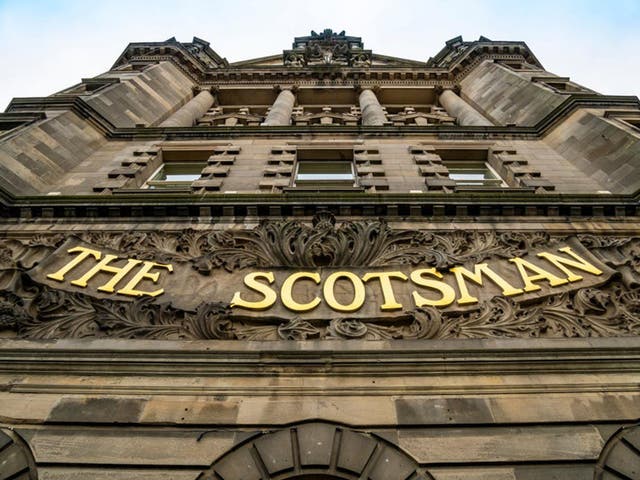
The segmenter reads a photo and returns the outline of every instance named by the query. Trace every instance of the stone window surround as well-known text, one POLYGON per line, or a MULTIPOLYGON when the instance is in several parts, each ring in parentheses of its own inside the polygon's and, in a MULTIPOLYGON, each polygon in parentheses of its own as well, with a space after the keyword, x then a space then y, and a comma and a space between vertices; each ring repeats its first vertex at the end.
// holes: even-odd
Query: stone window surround
POLYGON ((543 193, 547 191, 552 191, 556 188, 542 177, 541 173, 531 166, 523 155, 519 154, 515 149, 508 147, 500 147, 490 143, 480 142, 465 145, 457 144, 418 145, 410 146, 409 150, 418 166, 419 174, 425 177, 425 183, 428 191, 443 191, 449 193, 460 191, 475 190, 509 189, 513 193, 533 190, 537 193, 543 193), (487 166, 492 169, 503 182, 503 186, 486 185, 470 186, 460 185, 454 179, 450 178, 447 162, 454 161, 454 156, 461 160, 472 160, 486 162, 487 166))
POLYGON ((96 184, 93 188, 95 193, 110 194, 116 191, 150 191, 148 181, 158 175, 165 163, 202 163, 202 169, 199 178, 193 181, 157 189, 161 191, 171 190, 180 191, 186 190, 196 193, 202 193, 208 191, 219 191, 223 182, 223 177, 226 177, 241 148, 228 143, 178 142, 170 144, 162 144, 144 149, 133 151, 131 155, 122 160, 120 166, 110 171, 105 180, 96 184))

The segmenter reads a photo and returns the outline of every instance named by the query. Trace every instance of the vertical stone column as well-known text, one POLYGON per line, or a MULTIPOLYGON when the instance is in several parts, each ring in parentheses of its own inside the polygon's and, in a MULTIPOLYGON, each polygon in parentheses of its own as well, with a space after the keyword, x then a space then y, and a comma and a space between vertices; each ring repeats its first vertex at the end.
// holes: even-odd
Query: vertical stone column
POLYGON ((359 101, 362 118, 362 125, 381 126, 387 122, 386 116, 374 92, 370 89, 364 89, 359 96, 359 101))
POLYGON ((265 120, 261 125, 268 126, 283 126, 290 125, 293 109, 295 102, 295 94, 289 89, 284 89, 279 94, 272 106, 265 120))
POLYGON ((451 90, 445 90, 440 94, 439 99, 440 105, 445 108, 449 115, 457 118, 458 124, 464 126, 492 126, 493 124, 464 100, 451 90))
POLYGON ((193 98, 178 110, 166 120, 160 124, 160 127, 190 127, 194 125, 197 119, 204 115, 214 103, 214 96, 207 90, 202 90, 193 98))

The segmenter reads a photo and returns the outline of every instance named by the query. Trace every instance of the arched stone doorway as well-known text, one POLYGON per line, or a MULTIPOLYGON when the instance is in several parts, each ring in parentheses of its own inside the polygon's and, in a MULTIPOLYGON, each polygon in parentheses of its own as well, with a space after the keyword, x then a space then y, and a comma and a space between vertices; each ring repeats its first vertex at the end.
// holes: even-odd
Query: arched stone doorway
POLYGON ((374 480, 433 480, 432 476, 418 465, 415 460, 391 443, 370 433, 326 422, 308 422, 261 434, 242 443, 216 460, 211 467, 198 476, 198 480, 354 480, 365 477, 374 480))

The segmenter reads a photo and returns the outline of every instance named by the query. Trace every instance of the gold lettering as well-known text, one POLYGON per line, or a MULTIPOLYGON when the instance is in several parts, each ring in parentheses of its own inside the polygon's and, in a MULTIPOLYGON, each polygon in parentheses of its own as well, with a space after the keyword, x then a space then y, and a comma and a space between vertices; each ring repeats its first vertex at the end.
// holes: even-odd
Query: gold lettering
POLYGON ((524 292, 530 292, 540 290, 540 286, 533 284, 534 281, 545 280, 549 282, 550 286, 554 287, 568 283, 568 280, 560 278, 545 270, 521 258, 513 258, 508 260, 516 265, 524 283, 524 292), (533 272, 537 273, 537 275, 530 276, 525 269, 528 269, 533 272))
POLYGON ((100 251, 94 250, 88 248, 82 247, 75 247, 68 250, 67 249, 67 253, 72 253, 81 252, 78 256, 68 263, 55 273, 47 275, 47 278, 58 281, 64 281, 64 276, 90 256, 92 256, 97 260, 101 259, 102 254, 100 251))
POLYGON ((406 275, 400 272, 374 272, 365 274, 362 279, 365 283, 372 279, 379 279, 383 295, 384 302, 380 307, 381 311, 397 310, 403 308, 402 304, 398 303, 395 298, 391 282, 391 278, 401 279, 399 280, 407 281, 408 279, 406 275))
POLYGON ((247 301, 241 298, 240 292, 235 292, 231 302, 231 307, 239 307, 254 310, 264 310, 269 308, 276 302, 277 296, 276 292, 268 286, 256 280, 261 279, 265 279, 270 284, 274 283, 275 279, 272 272, 253 272, 246 275, 244 279, 244 282, 247 287, 263 295, 265 297, 261 300, 256 302, 247 301))
POLYGON ((320 304, 321 299, 316 296, 312 301, 302 304, 295 301, 292 296, 293 285, 300 279, 305 278, 313 280, 316 284, 320 284, 321 279, 319 273, 305 272, 298 272, 289 276, 283 283, 281 290, 281 298, 284 306, 290 310, 297 312, 304 312, 312 310, 320 304))
POLYGON ((442 297, 437 300, 428 299, 422 296, 415 291, 412 292, 412 296, 416 307, 430 306, 441 307, 445 307, 452 304, 455 299, 455 291, 452 287, 445 283, 437 280, 427 279, 422 276, 425 275, 432 275, 438 278, 443 278, 442 274, 438 272, 435 268, 430 268, 426 269, 421 269, 413 271, 410 275, 411 280, 417 285, 433 289, 441 293, 442 297))
POLYGON ((165 292, 163 288, 150 292, 136 289, 138 283, 144 279, 148 279, 155 283, 158 281, 160 273, 158 272, 148 273, 154 268, 163 268, 173 273, 173 266, 170 264, 160 264, 149 261, 144 261, 143 265, 131 280, 125 287, 117 291, 118 294, 134 296, 150 296, 155 297, 165 292))
POLYGON ((141 263, 141 260, 128 259, 126 265, 122 267, 118 267, 110 266, 109 263, 118 259, 118 255, 108 254, 80 278, 69 283, 80 287, 85 288, 90 280, 96 275, 101 272, 111 273, 115 274, 111 280, 97 289, 100 291, 113 293, 115 289, 115 285, 121 280, 137 265, 141 263))
POLYGON ((522 294, 523 290, 514 287, 496 273, 486 264, 475 264, 473 273, 464 267, 454 267, 449 270, 454 273, 460 293, 459 304, 464 304, 477 303, 479 299, 470 295, 465 281, 465 277, 478 285, 482 286, 482 274, 484 274, 500 288, 502 289, 502 294, 506 296, 510 296, 522 294))
POLYGON ((565 247, 558 250, 563 253, 566 253, 576 260, 572 260, 558 256, 557 255, 545 252, 536 254, 537 256, 545 259, 552 263, 556 267, 565 273, 569 282, 574 282, 582 280, 583 277, 574 273, 564 266, 564 265, 579 269, 595 275, 601 275, 603 272, 577 255, 570 247, 565 247))
POLYGON ((323 287, 323 292, 324 298, 328 305, 334 310, 344 312, 354 312, 358 310, 363 306, 365 299, 365 290, 364 285, 360 278, 351 272, 340 271, 329 275, 325 281, 323 287), (342 304, 337 301, 334 290, 336 281, 342 277, 346 278, 352 283, 354 290, 354 297, 352 302, 347 305, 342 304))

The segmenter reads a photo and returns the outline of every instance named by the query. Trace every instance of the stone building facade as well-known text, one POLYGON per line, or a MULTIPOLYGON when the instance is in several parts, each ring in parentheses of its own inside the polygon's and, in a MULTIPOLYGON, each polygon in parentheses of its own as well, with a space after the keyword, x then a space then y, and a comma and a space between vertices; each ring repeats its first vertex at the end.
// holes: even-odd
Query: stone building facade
POLYGON ((202 40, 130 44, 108 72, 45 98, 14 98, 0 120, 0 479, 309 480, 434 480, 640 479, 640 203, 640 104, 637 97, 604 96, 546 70, 524 42, 452 39, 427 62, 379 55, 365 48, 361 38, 326 30, 299 38, 281 54, 231 64, 202 40))

